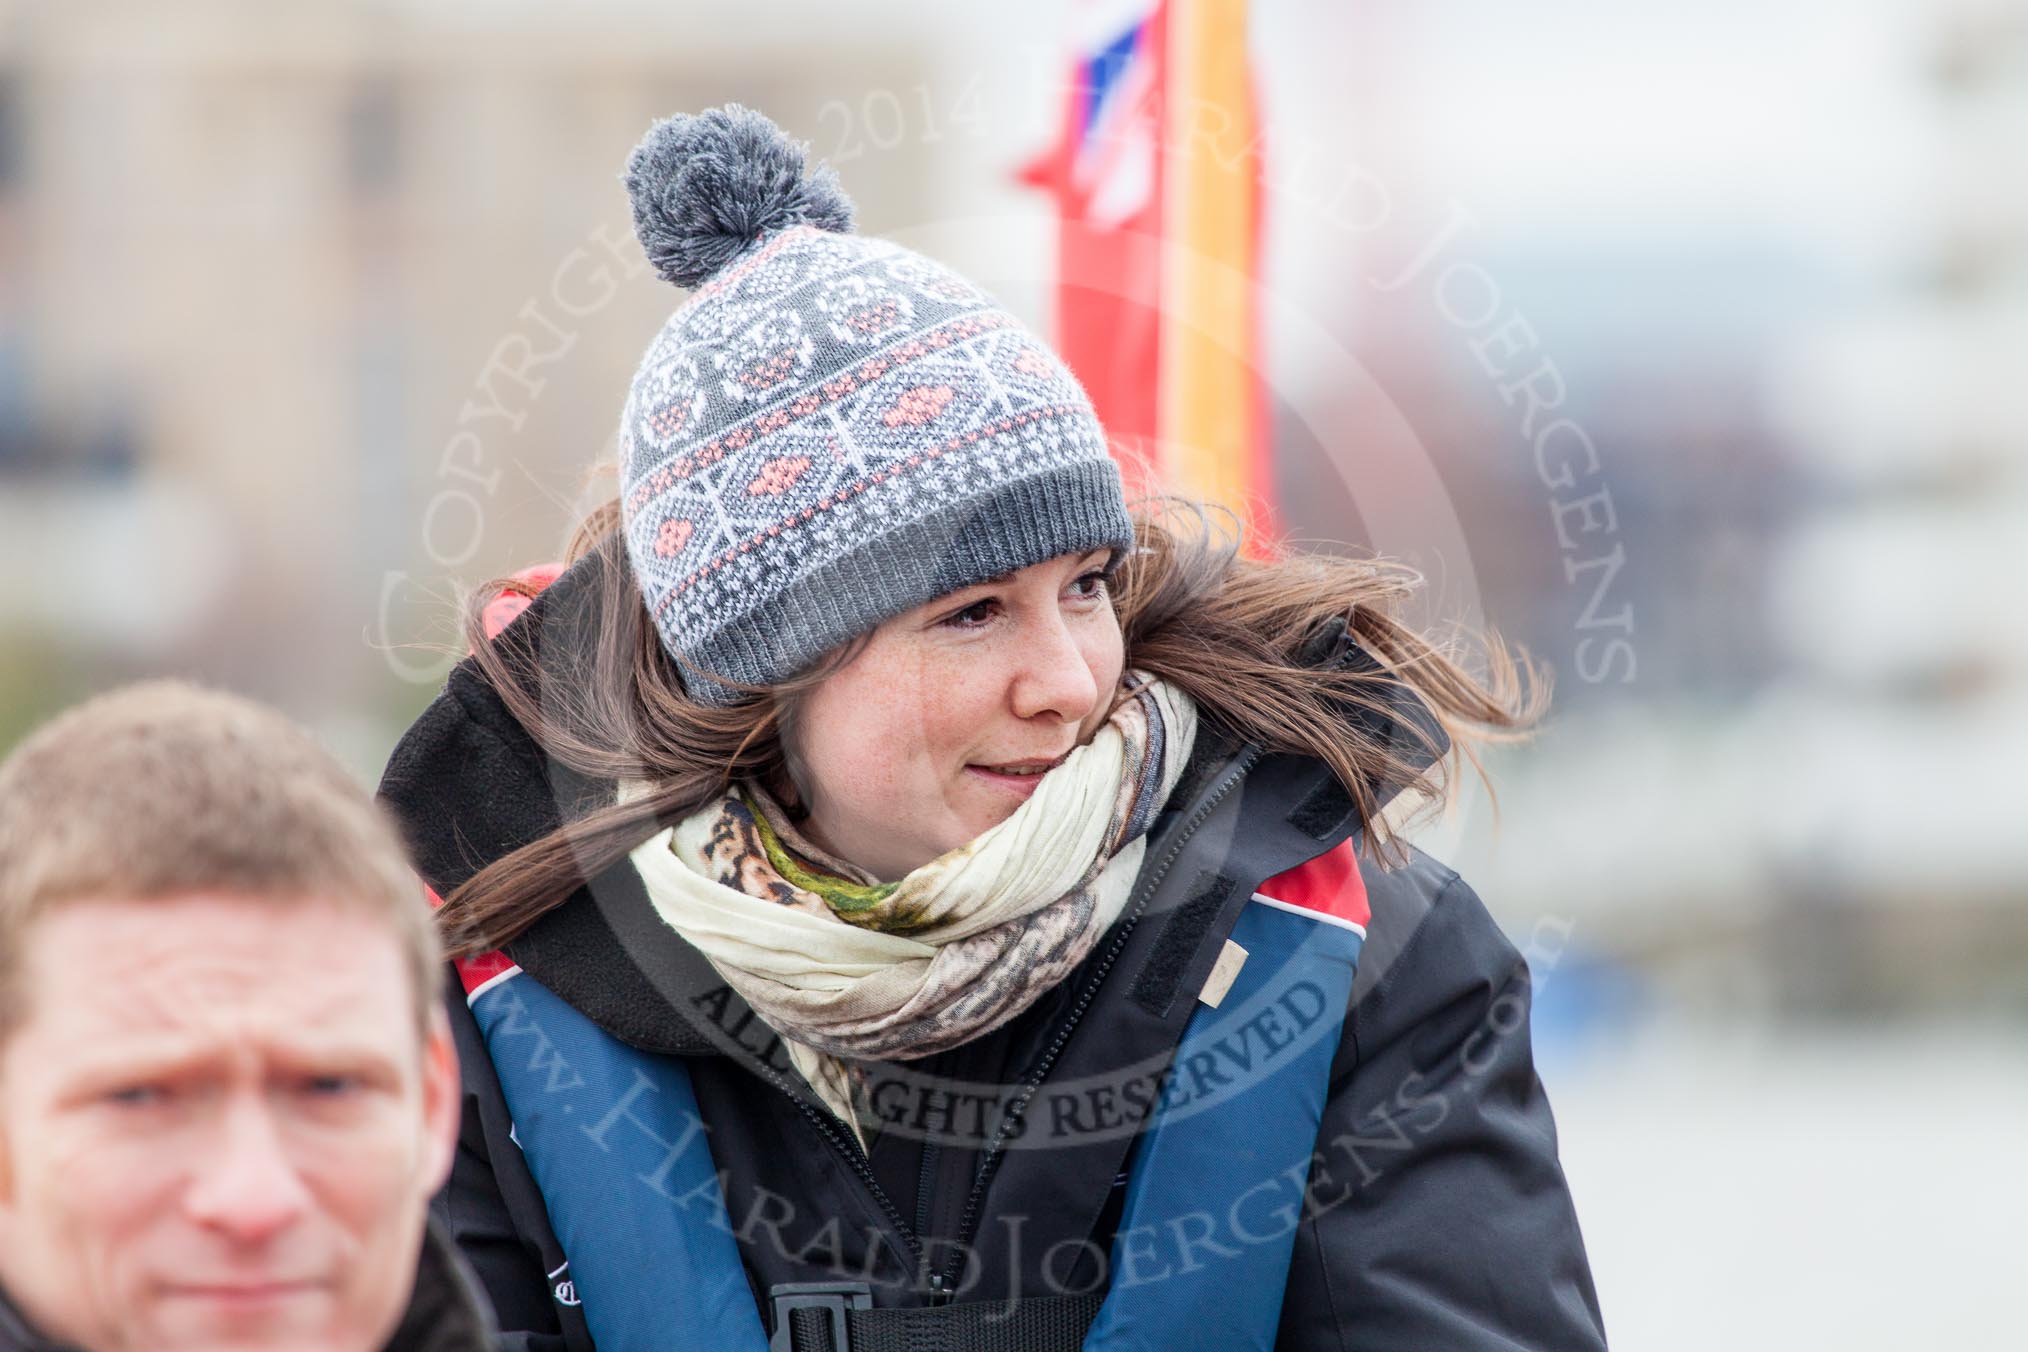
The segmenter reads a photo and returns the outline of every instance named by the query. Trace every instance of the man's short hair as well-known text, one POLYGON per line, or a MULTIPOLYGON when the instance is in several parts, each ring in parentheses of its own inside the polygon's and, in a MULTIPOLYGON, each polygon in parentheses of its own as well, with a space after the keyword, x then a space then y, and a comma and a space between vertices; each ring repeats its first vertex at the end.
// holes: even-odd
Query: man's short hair
POLYGON ((65 903, 88 900, 152 900, 204 893, 278 904, 337 903, 383 914, 408 953, 419 1025, 425 1028, 441 987, 441 951, 422 891, 397 835, 370 796, 308 734, 274 711, 240 697, 171 680, 116 689, 55 718, 0 763, 0 1040, 9 1035, 22 1015, 22 975, 16 968, 28 929, 37 917, 65 903))

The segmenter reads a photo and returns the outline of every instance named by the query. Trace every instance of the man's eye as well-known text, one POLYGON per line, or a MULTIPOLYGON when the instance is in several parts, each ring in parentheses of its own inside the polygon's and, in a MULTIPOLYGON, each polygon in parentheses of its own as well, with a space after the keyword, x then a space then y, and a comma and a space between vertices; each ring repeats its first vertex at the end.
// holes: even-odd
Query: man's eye
POLYGON ((104 1096, 106 1103, 125 1108, 143 1108, 167 1103, 172 1096, 168 1086, 156 1084, 134 1084, 121 1086, 107 1092, 104 1096))
POLYGON ((349 1095, 357 1091, 361 1082, 357 1077, 343 1074, 307 1076, 299 1082, 299 1091, 311 1098, 337 1098, 349 1095))

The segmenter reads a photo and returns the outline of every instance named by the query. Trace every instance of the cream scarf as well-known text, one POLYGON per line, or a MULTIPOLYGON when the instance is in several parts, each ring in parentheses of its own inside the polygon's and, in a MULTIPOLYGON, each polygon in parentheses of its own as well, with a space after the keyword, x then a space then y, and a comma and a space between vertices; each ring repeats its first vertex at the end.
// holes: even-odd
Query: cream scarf
POLYGON ((830 871, 868 879, 796 836, 771 800, 752 785, 732 790, 635 849, 631 857, 661 918, 699 950, 767 1023, 781 1034, 795 1064, 828 1107, 856 1127, 847 1059, 911 1059, 959 1045, 1011 1019, 1074 969, 1123 910, 1142 862, 1148 827, 1180 777, 1198 728, 1195 706, 1182 691, 1130 671, 1127 688, 1134 688, 1088 744, 1073 751, 1004 822, 892 884, 813 890, 788 880, 770 857, 764 827, 796 853, 830 871))

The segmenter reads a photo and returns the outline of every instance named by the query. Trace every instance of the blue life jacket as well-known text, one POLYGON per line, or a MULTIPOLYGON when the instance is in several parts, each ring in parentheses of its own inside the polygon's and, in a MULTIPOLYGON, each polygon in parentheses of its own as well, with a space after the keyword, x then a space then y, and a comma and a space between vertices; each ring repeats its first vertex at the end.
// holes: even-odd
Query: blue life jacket
MULTIPOLYGON (((1232 929, 1227 949, 1178 1043, 1164 1087, 1138 1137, 1111 1254, 1110 1285, 1082 1347, 1110 1352, 1150 1352, 1181 1347, 1272 1348, 1310 1164, 1367 919, 1365 894, 1350 841, 1260 886, 1232 929), (1218 1070, 1216 1080, 1188 1073, 1200 1065, 1218 1070)), ((706 1133, 683 1059, 640 1051, 615 1038, 497 954, 458 964, 522 1148, 565 1254, 576 1300, 600 1352, 657 1352, 675 1345, 766 1352, 769 1343, 741 1261, 706 1133)))

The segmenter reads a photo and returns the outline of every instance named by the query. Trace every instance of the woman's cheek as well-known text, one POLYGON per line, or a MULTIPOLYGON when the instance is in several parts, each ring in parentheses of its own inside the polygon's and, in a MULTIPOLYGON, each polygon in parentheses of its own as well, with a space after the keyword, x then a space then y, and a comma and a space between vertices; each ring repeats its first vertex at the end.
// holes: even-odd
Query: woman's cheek
POLYGON ((901 761, 920 760, 946 740, 942 734, 947 723, 952 682, 962 685, 964 673, 960 669, 945 673, 928 664, 919 669, 897 674, 897 678, 871 692, 872 706, 864 720, 869 732, 873 730, 883 752, 901 761))

